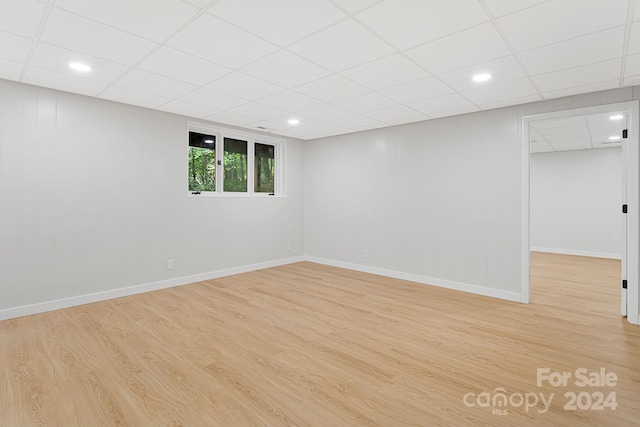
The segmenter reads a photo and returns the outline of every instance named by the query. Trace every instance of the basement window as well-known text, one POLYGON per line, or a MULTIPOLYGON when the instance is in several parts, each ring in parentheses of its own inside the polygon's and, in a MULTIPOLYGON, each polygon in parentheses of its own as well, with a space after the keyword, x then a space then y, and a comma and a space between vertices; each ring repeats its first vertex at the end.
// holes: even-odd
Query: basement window
POLYGON ((189 122, 188 137, 188 195, 193 196, 251 196, 262 197, 285 196, 285 177, 286 141, 281 139, 189 122))

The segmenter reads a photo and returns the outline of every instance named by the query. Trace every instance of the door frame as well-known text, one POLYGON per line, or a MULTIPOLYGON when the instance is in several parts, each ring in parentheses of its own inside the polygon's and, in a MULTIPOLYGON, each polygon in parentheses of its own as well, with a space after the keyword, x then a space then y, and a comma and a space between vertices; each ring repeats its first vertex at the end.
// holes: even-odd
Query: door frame
POLYGON ((628 204, 628 211, 626 221, 626 260, 623 259, 623 265, 626 264, 627 296, 627 320, 633 324, 640 325, 638 281, 639 275, 639 219, 640 193, 639 189, 640 181, 640 157, 638 128, 639 112, 639 100, 617 103, 531 115, 522 117, 521 141, 522 145, 522 203, 521 207, 522 217, 522 244, 521 261, 522 271, 521 302, 530 303, 530 164, 531 160, 530 139, 530 124, 535 121, 565 118, 580 115, 587 115, 620 111, 627 112, 627 124, 628 134, 623 151, 623 165, 622 170, 626 177, 626 196, 624 193, 622 203, 628 204))

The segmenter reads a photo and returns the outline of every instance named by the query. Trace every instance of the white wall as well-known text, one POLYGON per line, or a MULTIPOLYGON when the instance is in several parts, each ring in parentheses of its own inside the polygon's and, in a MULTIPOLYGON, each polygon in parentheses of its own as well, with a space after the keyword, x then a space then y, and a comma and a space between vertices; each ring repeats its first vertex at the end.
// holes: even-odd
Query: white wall
MULTIPOLYGON (((303 255, 303 195, 304 169, 303 147, 300 141, 288 139, 288 198, 187 198, 186 177, 187 118, 157 111, 0 80, 0 319, 2 310, 105 292, 141 285, 185 283, 192 279, 259 263, 285 262, 289 258, 303 255), (168 258, 175 258, 175 270, 167 270, 168 258), (293 251, 285 250, 290 241, 293 251)), ((5 313, 5 317, 30 311, 26 309, 5 313)))
POLYGON ((637 88, 623 88, 487 111, 311 141, 306 144, 305 217, 305 240, 306 256, 315 261, 514 300, 526 300, 522 292, 522 160, 526 152, 521 140, 521 124, 524 116, 627 101, 638 98, 637 88), (368 249, 369 258, 363 256, 363 249, 368 249))
POLYGON ((531 161, 530 199, 531 203, 531 248, 535 250, 581 255, 621 258, 621 242, 622 166, 621 147, 600 149, 566 151, 532 154, 531 161))

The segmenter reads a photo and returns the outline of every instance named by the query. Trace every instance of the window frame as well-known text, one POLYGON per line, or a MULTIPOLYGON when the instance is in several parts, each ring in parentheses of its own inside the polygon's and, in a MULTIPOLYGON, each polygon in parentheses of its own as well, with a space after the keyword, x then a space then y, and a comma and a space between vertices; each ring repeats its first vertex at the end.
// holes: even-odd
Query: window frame
POLYGON ((187 129, 187 153, 185 165, 187 166, 186 179, 187 197, 193 197, 259 197, 273 198, 286 197, 286 140, 278 138, 201 123, 188 121, 187 129), (216 191, 189 191, 189 168, 188 163, 190 147, 188 143, 189 137, 189 132, 194 132, 208 134, 216 137, 215 157, 216 161, 215 183, 216 191), (224 143, 226 137, 247 142, 247 192, 240 192, 224 191, 224 143), (255 143, 274 146, 274 193, 269 193, 255 191, 255 143))

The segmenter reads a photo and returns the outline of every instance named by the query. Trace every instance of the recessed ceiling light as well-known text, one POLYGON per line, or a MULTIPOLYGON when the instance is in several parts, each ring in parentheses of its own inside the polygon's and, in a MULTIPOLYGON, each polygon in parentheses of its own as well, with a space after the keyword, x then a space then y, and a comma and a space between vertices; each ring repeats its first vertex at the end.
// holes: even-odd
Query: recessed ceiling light
POLYGON ((484 82, 490 80, 492 77, 492 75, 488 73, 481 73, 473 76, 472 79, 475 82, 484 82))
POLYGON ((207 144, 213 144, 214 142, 214 140, 210 139, 206 139, 204 142, 207 144))
POLYGON ((617 114, 609 117, 609 119, 613 121, 621 120, 625 117, 621 114, 617 114))
POLYGON ((288 120, 288 124, 292 126, 297 126, 300 122, 299 120, 295 118, 292 118, 288 120))
POLYGON ((71 62, 70 64, 69 62, 69 67, 77 71, 84 72, 89 72, 91 69, 91 67, 85 64, 77 62, 71 62))
POLYGON ((610 136, 608 139, 612 141, 614 140, 618 140, 621 139, 620 136, 610 136))

